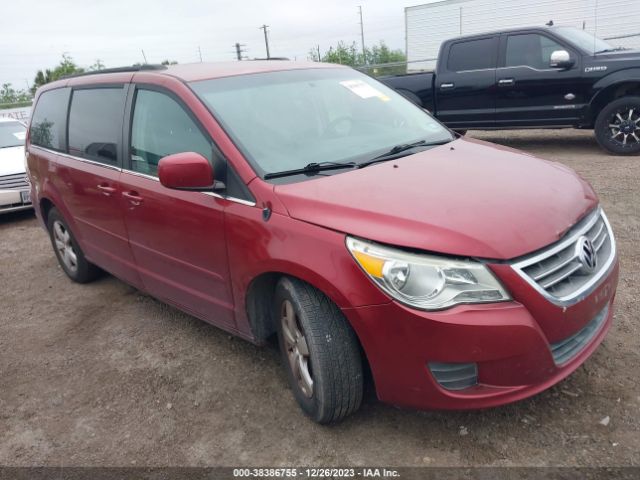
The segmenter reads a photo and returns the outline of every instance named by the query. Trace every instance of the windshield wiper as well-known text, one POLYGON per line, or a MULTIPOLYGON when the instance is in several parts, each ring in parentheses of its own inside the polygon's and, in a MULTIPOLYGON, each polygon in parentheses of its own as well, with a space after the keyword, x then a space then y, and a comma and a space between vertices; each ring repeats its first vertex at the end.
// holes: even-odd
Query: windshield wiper
POLYGON ((424 140, 421 140, 416 142, 405 144, 396 145, 386 152, 367 161, 358 164, 358 168, 362 168, 379 162, 400 158, 409 155, 409 151, 419 147, 428 147, 446 144, 453 140, 448 140, 437 142, 432 142, 430 143, 424 140))
POLYGON ((295 175, 300 174, 305 174, 316 173, 321 171, 346 168, 354 168, 359 165, 354 162, 334 162, 326 161, 328 162, 310 163, 301 168, 277 172, 267 173, 264 175, 264 179, 269 179, 295 175))

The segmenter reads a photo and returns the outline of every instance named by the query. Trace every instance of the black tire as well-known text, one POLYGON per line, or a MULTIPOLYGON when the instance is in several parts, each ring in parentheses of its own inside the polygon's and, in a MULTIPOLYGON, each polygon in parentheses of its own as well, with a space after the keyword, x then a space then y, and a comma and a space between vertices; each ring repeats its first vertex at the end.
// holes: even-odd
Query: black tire
POLYGON ((605 150, 616 155, 636 155, 640 153, 640 97, 636 96, 628 96, 617 99, 605 106, 598 115, 595 124, 594 131, 596 139, 599 145, 605 150), (612 128, 611 125, 617 125, 620 124, 621 128, 612 128))
POLYGON ((86 283, 92 281, 100 275, 101 271, 98 267, 86 260, 84 255, 66 221, 57 209, 54 206, 49 212, 47 218, 47 225, 52 245, 57 258, 60 265, 68 277, 72 280, 78 283, 86 283), (70 248, 75 256, 75 263, 70 265, 58 245, 60 244, 62 238, 56 237, 56 228, 58 233, 62 231, 68 234, 65 247, 70 248))
POLYGON ((303 281, 283 276, 276 287, 274 299, 274 319, 276 323, 280 348, 289 383, 295 398, 302 409, 310 418, 319 423, 326 424, 339 421, 359 408, 362 401, 363 391, 363 372, 360 348, 355 334, 337 306, 321 292, 303 281), (285 337, 283 316, 287 303, 294 308, 296 326, 307 346, 308 356, 307 361, 309 375, 312 379, 312 392, 306 392, 290 361, 292 353, 285 337))

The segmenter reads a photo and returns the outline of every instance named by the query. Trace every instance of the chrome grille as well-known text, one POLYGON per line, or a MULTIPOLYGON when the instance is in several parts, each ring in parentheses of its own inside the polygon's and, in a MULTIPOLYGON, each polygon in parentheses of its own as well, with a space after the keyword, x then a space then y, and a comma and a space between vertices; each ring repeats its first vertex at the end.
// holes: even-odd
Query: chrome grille
POLYGON ((612 231, 604 212, 599 208, 569 230, 562 240, 540 251, 518 260, 513 264, 513 268, 534 287, 554 303, 562 305, 567 305, 579 300, 580 296, 597 284, 598 280, 607 272, 615 257, 615 243, 612 231))
POLYGON ((26 173, 19 173, 10 175, 0 176, 0 189, 5 190, 23 190, 29 188, 29 182, 28 184, 26 173))
POLYGON ((551 344, 551 350, 554 360, 557 365, 565 364, 579 354, 591 341, 600 330, 606 320, 609 309, 609 304, 603 309, 588 323, 579 331, 573 335, 561 341, 551 344))

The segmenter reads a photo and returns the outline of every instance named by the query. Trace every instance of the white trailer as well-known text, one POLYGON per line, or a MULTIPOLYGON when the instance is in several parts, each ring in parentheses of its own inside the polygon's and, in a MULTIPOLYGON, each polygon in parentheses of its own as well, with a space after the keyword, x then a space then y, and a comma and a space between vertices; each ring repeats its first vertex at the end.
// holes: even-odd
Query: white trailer
POLYGON ((520 27, 541 26, 553 20, 554 25, 572 26, 583 29, 606 40, 613 45, 640 49, 640 0, 445 0, 437 2, 409 7, 405 7, 406 48, 409 71, 423 70, 434 67, 440 44, 446 39, 462 35, 520 27))

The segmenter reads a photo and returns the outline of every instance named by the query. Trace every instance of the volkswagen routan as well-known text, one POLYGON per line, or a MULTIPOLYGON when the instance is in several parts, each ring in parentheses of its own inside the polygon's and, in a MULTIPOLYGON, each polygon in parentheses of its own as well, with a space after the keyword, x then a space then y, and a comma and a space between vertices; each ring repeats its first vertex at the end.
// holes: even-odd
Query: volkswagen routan
POLYGON ((319 423, 336 422, 360 407, 365 379, 370 379, 381 402, 421 409, 475 409, 501 405, 531 396, 566 378, 594 352, 610 328, 619 270, 613 231, 592 187, 569 168, 512 149, 456 135, 423 110, 375 80, 348 67, 318 63, 279 61, 244 62, 122 68, 62 79, 39 88, 25 144, 32 199, 62 269, 71 280, 85 284, 106 271, 147 294, 251 342, 261 344, 277 336, 290 387, 303 412, 319 423))

